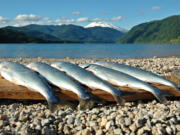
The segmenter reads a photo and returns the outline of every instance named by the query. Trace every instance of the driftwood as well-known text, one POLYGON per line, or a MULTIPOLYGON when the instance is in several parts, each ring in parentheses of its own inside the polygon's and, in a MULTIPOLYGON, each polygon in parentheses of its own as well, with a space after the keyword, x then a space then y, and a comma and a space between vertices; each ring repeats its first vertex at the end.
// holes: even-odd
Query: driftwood
MULTIPOLYGON (((28 89, 25 87, 16 85, 0 77, 0 99, 7 99, 32 100, 45 100, 45 99, 42 95, 37 92, 32 91, 28 89)), ((125 87, 118 87, 123 90, 128 91, 136 92, 136 94, 132 96, 125 97, 123 98, 127 101, 133 101, 137 100, 150 99, 154 98, 154 96, 148 92, 147 92, 143 90, 136 90, 125 87)), ((54 89, 56 96, 57 96, 61 99, 65 100, 69 100, 73 101, 74 100, 78 100, 78 96, 70 91, 67 91, 59 89, 54 89)), ((114 98, 108 93, 101 90, 91 90, 91 93, 96 96, 107 101, 114 101, 114 98)), ((170 93, 177 97, 180 97, 180 92, 177 91, 173 88, 166 86, 158 84, 151 84, 154 86, 163 91, 165 91, 170 93)), ((180 81, 175 79, 171 76, 166 78, 168 79, 177 83, 177 82, 179 83, 180 81)))

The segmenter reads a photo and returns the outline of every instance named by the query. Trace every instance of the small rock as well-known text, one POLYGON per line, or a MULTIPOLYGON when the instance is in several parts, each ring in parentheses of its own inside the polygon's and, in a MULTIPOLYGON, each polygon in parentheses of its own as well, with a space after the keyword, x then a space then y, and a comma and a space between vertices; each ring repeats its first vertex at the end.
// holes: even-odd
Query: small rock
POLYGON ((105 127, 107 123, 107 119, 105 118, 103 118, 100 124, 101 127, 105 127))
POLYGON ((0 120, 5 120, 7 116, 2 114, 0 114, 0 120))
POLYGON ((144 128, 140 128, 137 132, 137 135, 142 135, 144 132, 144 128))
POLYGON ((137 127, 135 123, 133 123, 133 124, 129 126, 130 130, 134 133, 137 129, 137 127))
POLYGON ((74 122, 74 117, 69 117, 67 120, 67 124, 73 124, 74 122))
POLYGON ((4 124, 4 121, 2 120, 0 120, 0 128, 2 128, 4 124))
POLYGON ((111 121, 108 121, 105 128, 107 129, 105 130, 109 130, 110 126, 115 124, 114 123, 111 119, 111 121))
POLYGON ((97 130, 96 133, 96 135, 103 135, 103 131, 101 130, 97 130))
POLYGON ((95 121, 90 121, 89 123, 90 127, 96 126, 97 124, 97 122, 95 121))
POLYGON ((125 125, 127 126, 131 125, 132 122, 131 121, 129 118, 125 118, 125 125))
POLYGON ((93 135, 91 131, 89 129, 86 129, 82 130, 76 133, 78 134, 75 135, 93 135))
POLYGON ((172 134, 172 130, 168 125, 166 128, 166 132, 171 135, 172 134))
POLYGON ((49 120, 47 119, 42 119, 41 121, 41 125, 44 126, 49 124, 49 120))
POLYGON ((180 125, 178 125, 180 124, 176 125, 176 128, 179 133, 180 131, 180 125))
POLYGON ((65 125, 63 130, 64 134, 70 134, 70 128, 66 125, 65 125))
POLYGON ((114 133, 115 135, 119 135, 123 133, 122 132, 120 128, 116 129, 114 129, 114 133))
POLYGON ((79 126, 77 126, 76 129, 78 131, 82 130, 83 128, 81 125, 79 126))

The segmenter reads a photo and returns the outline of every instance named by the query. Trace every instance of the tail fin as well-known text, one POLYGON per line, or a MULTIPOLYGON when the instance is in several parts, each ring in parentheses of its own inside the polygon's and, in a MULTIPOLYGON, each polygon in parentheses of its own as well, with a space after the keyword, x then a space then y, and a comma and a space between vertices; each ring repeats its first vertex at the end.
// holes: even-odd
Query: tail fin
POLYGON ((90 99, 85 99, 87 100, 81 99, 79 99, 79 102, 78 109, 83 110, 88 109, 92 109, 94 107, 95 103, 95 101, 90 99))
POLYGON ((167 102, 167 98, 166 97, 174 96, 174 95, 168 92, 163 91, 159 91, 161 92, 157 94, 156 92, 154 95, 160 103, 166 103, 167 102))
POLYGON ((51 112, 55 112, 57 110, 64 108, 70 108, 75 109, 75 105, 73 103, 63 100, 61 100, 57 101, 59 102, 53 103, 49 101, 46 102, 48 102, 48 106, 51 112))
POLYGON ((118 95, 114 96, 113 96, 118 105, 122 105, 122 107, 125 103, 125 100, 120 96, 116 96, 118 95))

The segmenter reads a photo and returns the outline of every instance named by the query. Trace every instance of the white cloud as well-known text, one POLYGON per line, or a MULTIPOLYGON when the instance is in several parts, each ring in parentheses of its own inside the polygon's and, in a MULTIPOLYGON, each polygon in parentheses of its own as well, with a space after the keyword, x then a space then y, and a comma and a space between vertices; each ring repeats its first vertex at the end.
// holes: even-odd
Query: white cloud
POLYGON ((39 21, 42 17, 32 14, 28 15, 24 14, 19 14, 21 15, 16 16, 15 20, 22 21, 39 21))
POLYGON ((94 18, 96 19, 92 19, 89 21, 94 22, 99 22, 103 20, 100 18, 94 18))
POLYGON ((9 22, 11 20, 9 18, 5 18, 1 16, 0 17, 0 24, 5 24, 9 22))
POLYGON ((122 19, 122 16, 119 16, 111 18, 112 21, 118 21, 122 19))
POLYGON ((85 22, 89 21, 88 17, 81 17, 83 18, 79 18, 78 17, 77 22, 85 22))
POLYGON ((75 23, 75 20, 73 19, 68 19, 67 17, 63 16, 60 18, 55 20, 54 23, 59 24, 57 25, 65 24, 63 23, 67 24, 71 23, 75 23))
MULTIPOLYGON (((21 15, 17 15, 14 20, 17 22, 13 25, 16 26, 23 26, 33 24, 43 25, 45 23, 42 21, 42 17, 40 16, 39 16, 32 14, 29 15, 25 14, 19 14, 21 15)), ((47 17, 46 20, 47 22, 47 17)))
POLYGON ((158 6, 154 6, 150 9, 155 10, 160 10, 162 8, 158 6))
POLYGON ((82 13, 78 11, 76 11, 71 13, 74 15, 80 15, 82 13))
POLYGON ((54 20, 52 20, 47 17, 44 18, 45 23, 49 24, 54 22, 52 21, 54 20))

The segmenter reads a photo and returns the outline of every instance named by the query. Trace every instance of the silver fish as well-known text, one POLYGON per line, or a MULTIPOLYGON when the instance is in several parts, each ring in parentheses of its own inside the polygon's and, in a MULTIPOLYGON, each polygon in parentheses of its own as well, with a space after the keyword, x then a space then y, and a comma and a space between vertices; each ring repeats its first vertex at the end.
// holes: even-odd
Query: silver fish
POLYGON ((49 86, 48 83, 41 79, 38 74, 33 71, 25 66, 16 62, 12 62, 7 61, 0 63, 0 70, 1 76, 13 83, 19 85, 24 86, 30 89, 31 90, 36 91, 43 95, 46 99, 51 109, 52 105, 58 103, 58 98, 56 98, 56 97, 49 86))
POLYGON ((121 98, 121 96, 126 95, 130 94, 129 93, 119 90, 114 87, 105 81, 96 76, 92 73, 74 64, 66 62, 55 62, 50 65, 62 71, 65 71, 66 73, 74 78, 83 84, 93 89, 99 89, 103 90, 112 94, 115 99, 117 103, 121 104, 125 101, 121 98))
POLYGON ((87 70, 92 72, 97 76, 104 80, 109 82, 114 85, 119 86, 124 86, 137 89, 142 89, 152 93, 160 102, 162 102, 166 101, 165 95, 167 94, 154 87, 145 82, 142 81, 136 78, 122 72, 108 68, 99 65, 91 64, 85 64, 81 65, 79 65, 85 68, 87 70))
POLYGON ((166 85, 174 88, 178 90, 179 92, 179 89, 177 85, 170 81, 149 71, 143 70, 139 68, 134 67, 123 64, 116 63, 112 62, 98 61, 94 62, 94 64, 95 64, 107 67, 118 71, 123 72, 139 79, 140 80, 147 82, 153 83, 157 83, 166 85))
POLYGON ((85 89, 83 88, 79 82, 75 80, 71 77, 66 74, 66 73, 59 70, 45 63, 39 62, 33 62, 29 64, 26 66, 34 70, 42 75, 47 81, 56 86, 62 89, 66 90, 71 91, 77 94, 81 101, 82 100, 86 100, 90 98, 88 94, 87 94, 85 89))

